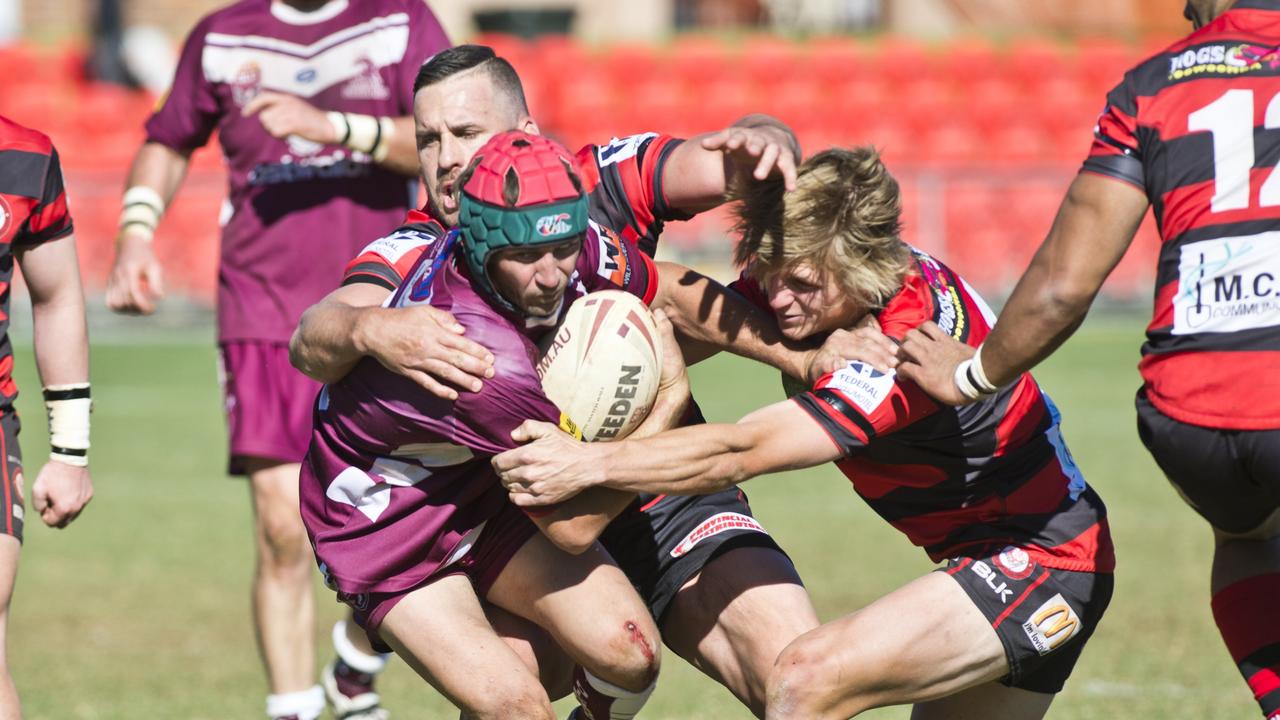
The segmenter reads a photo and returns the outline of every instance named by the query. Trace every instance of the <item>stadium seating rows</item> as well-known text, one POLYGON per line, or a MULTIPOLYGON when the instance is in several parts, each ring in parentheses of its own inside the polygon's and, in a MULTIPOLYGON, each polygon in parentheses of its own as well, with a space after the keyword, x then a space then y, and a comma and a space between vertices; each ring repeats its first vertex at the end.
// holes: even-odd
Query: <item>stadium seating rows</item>
MULTIPOLYGON (((1064 43, 1026 38, 1004 44, 968 37, 933 46, 909 38, 821 38, 800 42, 762 35, 733 41, 701 36, 683 36, 668 44, 592 47, 562 36, 527 41, 505 36, 479 37, 511 60, 526 82, 531 108, 543 129, 574 146, 634 132, 657 130, 683 136, 723 126, 751 111, 769 112, 792 124, 807 150, 835 144, 871 143, 879 147, 908 187, 908 238, 941 250, 982 288, 1005 291, 1049 226, 1061 192, 1087 150, 1094 120, 1108 90, 1137 59, 1157 46, 1139 47, 1103 38, 1064 43), (910 192, 918 184, 932 188, 927 203, 910 192)), ((155 102, 154 97, 84 80, 82 50, 15 46, 0 48, 0 113, 44 130, 54 138, 66 168, 89 284, 96 289, 105 281, 112 231, 125 171, 143 135, 142 125, 155 102)), ((196 154, 186 188, 161 227, 161 250, 175 289, 209 298, 215 285, 216 218, 223 191, 219 152, 207 149, 196 154)), ((671 246, 690 250, 723 232, 723 222, 711 220, 669 228, 671 246)), ((1109 291, 1126 295, 1144 291, 1151 280, 1136 269, 1150 265, 1149 255, 1129 268, 1128 260, 1109 291)), ((1149 229, 1139 242, 1153 243, 1149 229)))

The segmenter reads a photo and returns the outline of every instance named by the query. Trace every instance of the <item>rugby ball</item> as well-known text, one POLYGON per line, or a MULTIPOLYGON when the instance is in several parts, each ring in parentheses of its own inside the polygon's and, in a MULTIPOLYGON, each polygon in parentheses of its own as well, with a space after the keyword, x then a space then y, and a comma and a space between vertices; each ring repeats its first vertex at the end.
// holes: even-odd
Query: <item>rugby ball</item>
POLYGON ((585 295, 572 304, 560 325, 539 344, 540 356, 537 371, 545 393, 580 431, 585 441, 621 440, 635 430, 650 412, 656 397, 661 373, 662 341, 649 308, 636 296, 617 290, 606 290, 585 295))

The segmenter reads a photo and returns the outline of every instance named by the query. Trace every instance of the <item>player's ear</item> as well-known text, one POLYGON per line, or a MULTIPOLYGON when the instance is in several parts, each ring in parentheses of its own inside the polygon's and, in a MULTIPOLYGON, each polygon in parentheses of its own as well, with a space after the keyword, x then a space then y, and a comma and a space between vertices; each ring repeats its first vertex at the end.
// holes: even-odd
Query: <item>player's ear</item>
POLYGON ((540 129, 539 129, 535 120, 530 115, 524 115, 518 123, 516 129, 532 135, 541 135, 540 129))

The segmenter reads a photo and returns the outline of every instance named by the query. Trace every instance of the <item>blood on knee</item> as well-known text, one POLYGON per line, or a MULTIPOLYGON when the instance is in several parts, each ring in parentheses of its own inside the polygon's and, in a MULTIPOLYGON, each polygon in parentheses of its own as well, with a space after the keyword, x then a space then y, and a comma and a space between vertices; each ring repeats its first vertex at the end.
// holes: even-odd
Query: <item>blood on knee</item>
POLYGON ((646 635, 635 621, 625 621, 624 628, 630 641, 641 653, 645 660, 645 683, 652 683, 656 678, 658 671, 658 666, 656 660, 655 644, 646 635))

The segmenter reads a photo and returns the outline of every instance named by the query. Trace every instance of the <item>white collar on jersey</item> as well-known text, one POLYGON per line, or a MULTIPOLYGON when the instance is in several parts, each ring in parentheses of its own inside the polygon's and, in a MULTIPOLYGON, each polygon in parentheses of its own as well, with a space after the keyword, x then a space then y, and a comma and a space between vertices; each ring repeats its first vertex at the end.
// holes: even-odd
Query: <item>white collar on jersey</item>
POLYGON ((309 25, 321 23, 333 18, 348 8, 348 0, 332 0, 317 10, 306 12, 301 11, 289 5, 282 0, 272 0, 270 7, 272 15, 280 21, 293 25, 309 25))

